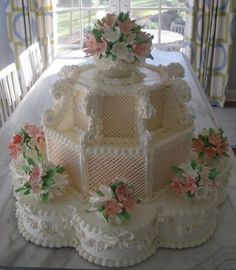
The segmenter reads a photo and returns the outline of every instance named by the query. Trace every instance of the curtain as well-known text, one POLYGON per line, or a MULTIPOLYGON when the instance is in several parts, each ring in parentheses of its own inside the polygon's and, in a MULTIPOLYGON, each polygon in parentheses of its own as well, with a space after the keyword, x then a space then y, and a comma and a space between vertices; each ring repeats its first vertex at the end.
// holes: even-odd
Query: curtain
POLYGON ((210 101, 213 105, 224 106, 227 88, 229 70, 232 58, 233 36, 236 30, 236 0, 187 0, 186 6, 187 8, 185 36, 187 43, 186 53, 188 54, 192 65, 210 101))
POLYGON ((7 19, 9 44, 12 51, 15 56, 15 62, 19 68, 18 57, 22 51, 29 47, 32 43, 39 42, 40 47, 44 66, 48 65, 53 57, 53 0, 5 0, 5 6, 7 19))

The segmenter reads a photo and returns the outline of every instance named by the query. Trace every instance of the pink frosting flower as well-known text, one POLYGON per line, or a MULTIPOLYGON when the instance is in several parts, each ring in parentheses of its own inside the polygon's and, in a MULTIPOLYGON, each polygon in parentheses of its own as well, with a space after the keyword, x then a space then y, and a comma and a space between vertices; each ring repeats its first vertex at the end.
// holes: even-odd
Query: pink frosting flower
POLYGON ((42 167, 40 165, 36 165, 38 166, 33 167, 32 172, 31 170, 30 181, 33 183, 40 183, 42 181, 43 171, 42 167))
POLYGON ((123 208, 125 208, 127 210, 132 210, 134 207, 136 202, 135 198, 131 195, 129 195, 123 200, 122 201, 123 208))
POLYGON ((217 146, 221 143, 222 140, 220 134, 211 134, 209 137, 209 141, 212 145, 217 146))
POLYGON ((175 190, 177 194, 180 194, 190 192, 192 194, 194 193, 197 187, 196 183, 195 182, 195 178, 191 176, 188 176, 184 179, 177 176, 176 176, 172 182, 171 185, 174 190, 175 190))
POLYGON ((126 184, 121 184, 119 185, 118 185, 115 191, 117 197, 119 201, 125 200, 128 194, 128 185, 126 184))
POLYGON ((31 185, 33 193, 37 194, 40 193, 42 180, 43 172, 42 166, 38 165, 34 167, 33 168, 31 172, 29 181, 31 182, 31 185))
POLYGON ((39 148, 40 152, 45 152, 46 147, 45 140, 45 136, 42 136, 38 138, 39 148))
POLYGON ((21 135, 17 134, 15 134, 12 140, 12 143, 15 144, 21 144, 23 140, 23 137, 21 135))
POLYGON ((208 147, 204 149, 205 154, 206 152, 207 157, 211 159, 212 158, 217 154, 217 149, 214 147, 208 147))
POLYGON ((120 32, 125 35, 128 35, 131 31, 134 25, 134 23, 132 21, 128 20, 124 22, 119 22, 119 25, 118 23, 120 30, 120 32))
POLYGON ((21 152, 21 148, 16 144, 13 144, 13 143, 9 145, 8 148, 10 155, 12 159, 16 159, 17 157, 21 152))
POLYGON ((122 205, 115 200, 109 200, 105 201, 104 205, 105 207, 104 214, 110 217, 115 217, 116 215, 121 213, 122 211, 122 205))
POLYGON ((103 18, 102 21, 105 26, 109 28, 113 28, 112 27, 115 23, 117 19, 116 20, 116 16, 108 13, 106 16, 106 17, 103 18))
POLYGON ((84 47, 84 52, 88 55, 94 55, 103 53, 106 50, 107 46, 106 42, 104 41, 97 42, 97 41, 94 36, 90 35, 89 34, 85 40, 84 47))
POLYGON ((227 143, 222 143, 216 146, 217 152, 219 155, 220 155, 226 152, 228 145, 227 143))
POLYGON ((192 147, 193 151, 197 152, 197 153, 202 151, 204 147, 204 142, 200 139, 194 139, 193 142, 192 147))
POLYGON ((171 185, 173 189, 174 189, 177 194, 180 194, 185 193, 185 187, 182 182, 182 179, 178 177, 175 177, 172 182, 171 185))
POLYGON ((137 39, 140 41, 144 41, 151 37, 151 35, 149 33, 142 31, 137 34, 137 39))
POLYGON ((25 124, 25 126, 26 132, 30 135, 28 136, 35 137, 37 136, 35 135, 37 135, 39 131, 38 132, 38 127, 34 125, 28 124, 29 123, 25 124))
POLYGON ((197 189, 197 186, 195 182, 195 178, 191 176, 187 176, 186 179, 185 188, 186 192, 191 192, 189 193, 194 194, 196 189, 197 189))
POLYGON ((134 55, 142 57, 145 57, 149 55, 150 54, 151 44, 152 43, 146 42, 148 43, 136 44, 135 44, 132 46, 134 55))

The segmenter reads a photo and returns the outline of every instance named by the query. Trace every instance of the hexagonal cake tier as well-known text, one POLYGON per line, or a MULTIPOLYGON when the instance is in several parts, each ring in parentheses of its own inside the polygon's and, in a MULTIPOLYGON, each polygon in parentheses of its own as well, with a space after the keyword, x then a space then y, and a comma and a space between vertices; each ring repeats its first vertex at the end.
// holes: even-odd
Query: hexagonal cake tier
POLYGON ((53 86, 52 95, 55 101, 54 108, 45 112, 43 117, 47 144, 48 159, 54 163, 64 165, 69 176, 70 184, 86 199, 90 190, 96 190, 101 183, 110 183, 115 177, 120 176, 126 177, 135 187, 137 198, 144 200, 153 200, 165 186, 172 175, 171 167, 187 160, 189 156, 192 137, 192 118, 189 114, 185 103, 189 101, 191 93, 187 83, 183 80, 184 72, 182 66, 173 63, 166 67, 145 65, 135 70, 129 77, 119 78, 111 78, 96 70, 94 65, 64 67, 60 73, 61 79, 53 86))

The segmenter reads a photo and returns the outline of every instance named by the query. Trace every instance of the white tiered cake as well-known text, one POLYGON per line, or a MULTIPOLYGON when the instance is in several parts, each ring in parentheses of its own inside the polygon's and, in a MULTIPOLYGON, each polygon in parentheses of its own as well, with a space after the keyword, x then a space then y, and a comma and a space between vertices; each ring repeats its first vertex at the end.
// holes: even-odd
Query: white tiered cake
MULTIPOLYGON (((191 97, 191 91, 184 79, 184 69, 179 64, 173 63, 167 66, 154 66, 145 64, 125 66, 120 63, 120 68, 114 70, 113 61, 97 59, 95 64, 80 66, 66 66, 59 72, 59 79, 52 88, 51 93, 55 103, 54 107, 43 114, 43 120, 46 142, 47 158, 54 166, 43 161, 40 148, 42 141, 42 132, 30 125, 14 136, 10 149, 14 157, 11 168, 14 174, 14 182, 19 230, 27 240, 46 247, 74 247, 87 261, 105 266, 116 267, 133 265, 144 260, 156 251, 158 247, 175 248, 193 247, 202 244, 213 234, 216 224, 215 212, 218 204, 223 202, 225 198, 224 188, 229 177, 230 165, 223 157, 215 161, 209 162, 210 168, 195 161, 187 162, 192 156, 197 160, 196 153, 191 153, 192 144, 193 122, 186 105, 191 97), (67 181, 62 175, 63 170, 59 165, 63 165, 69 183, 63 191, 67 181), (134 196, 139 202, 134 207, 134 196), (214 167, 222 170, 221 175, 214 167), (183 199, 183 195, 187 195, 188 200, 183 199), (118 178, 119 182, 110 182, 118 178), (216 184, 215 179, 220 183, 216 184)), ((195 152, 199 152, 201 156, 205 150, 211 156, 224 153, 227 145, 221 131, 210 130, 209 134, 196 138, 194 142, 195 152)), ((112 23, 117 17, 108 14, 102 22, 112 23)), ((117 19, 132 24, 127 15, 123 14, 117 19)), ((124 31, 130 25, 120 25, 120 31, 124 31)), ((136 57, 140 52, 135 46, 136 52, 136 57)))
POLYGON ((166 67, 156 67, 148 65, 144 65, 128 77, 116 79, 108 77, 97 71, 94 65, 66 67, 59 73, 62 79, 57 82, 52 91, 56 104, 54 110, 47 111, 44 116, 48 159, 55 164, 61 164, 66 168, 66 172, 69 176, 70 185, 84 197, 89 196, 89 190, 96 190, 100 184, 107 184, 117 176, 123 176, 130 180, 135 188, 137 198, 151 201, 165 185, 167 180, 172 177, 171 167, 187 160, 189 156, 192 140, 192 120, 185 105, 190 98, 190 89, 182 78, 184 74, 183 68, 177 64, 172 64, 166 67))

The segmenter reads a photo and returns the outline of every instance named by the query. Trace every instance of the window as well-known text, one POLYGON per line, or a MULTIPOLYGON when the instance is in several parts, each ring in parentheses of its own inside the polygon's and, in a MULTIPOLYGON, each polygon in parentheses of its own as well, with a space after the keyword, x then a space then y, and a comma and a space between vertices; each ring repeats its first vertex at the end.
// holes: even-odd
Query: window
POLYGON ((185 24, 186 10, 185 6, 186 4, 186 0, 131 0, 131 16, 136 18, 138 24, 145 25, 146 32, 149 32, 154 35, 153 44, 157 47, 161 48, 168 44, 170 44, 182 39, 183 39, 183 31, 185 24), (174 30, 174 26, 179 26, 178 30, 177 27, 174 30))
POLYGON ((54 25, 55 33, 55 43, 56 49, 60 50, 64 49, 73 48, 81 48, 83 41, 83 37, 92 25, 96 20, 103 17, 109 10, 109 0, 57 0, 54 8, 55 12, 54 13, 55 21, 54 25))
POLYGON ((108 12, 130 11, 131 17, 136 18, 137 23, 145 26, 146 30, 155 36, 153 42, 155 46, 160 47, 172 42, 177 41, 182 38, 183 31, 185 23, 185 8, 186 0, 56 0, 55 11, 55 44, 58 50, 66 48, 81 48, 83 43, 83 36, 89 31, 96 20, 101 18, 108 12))

